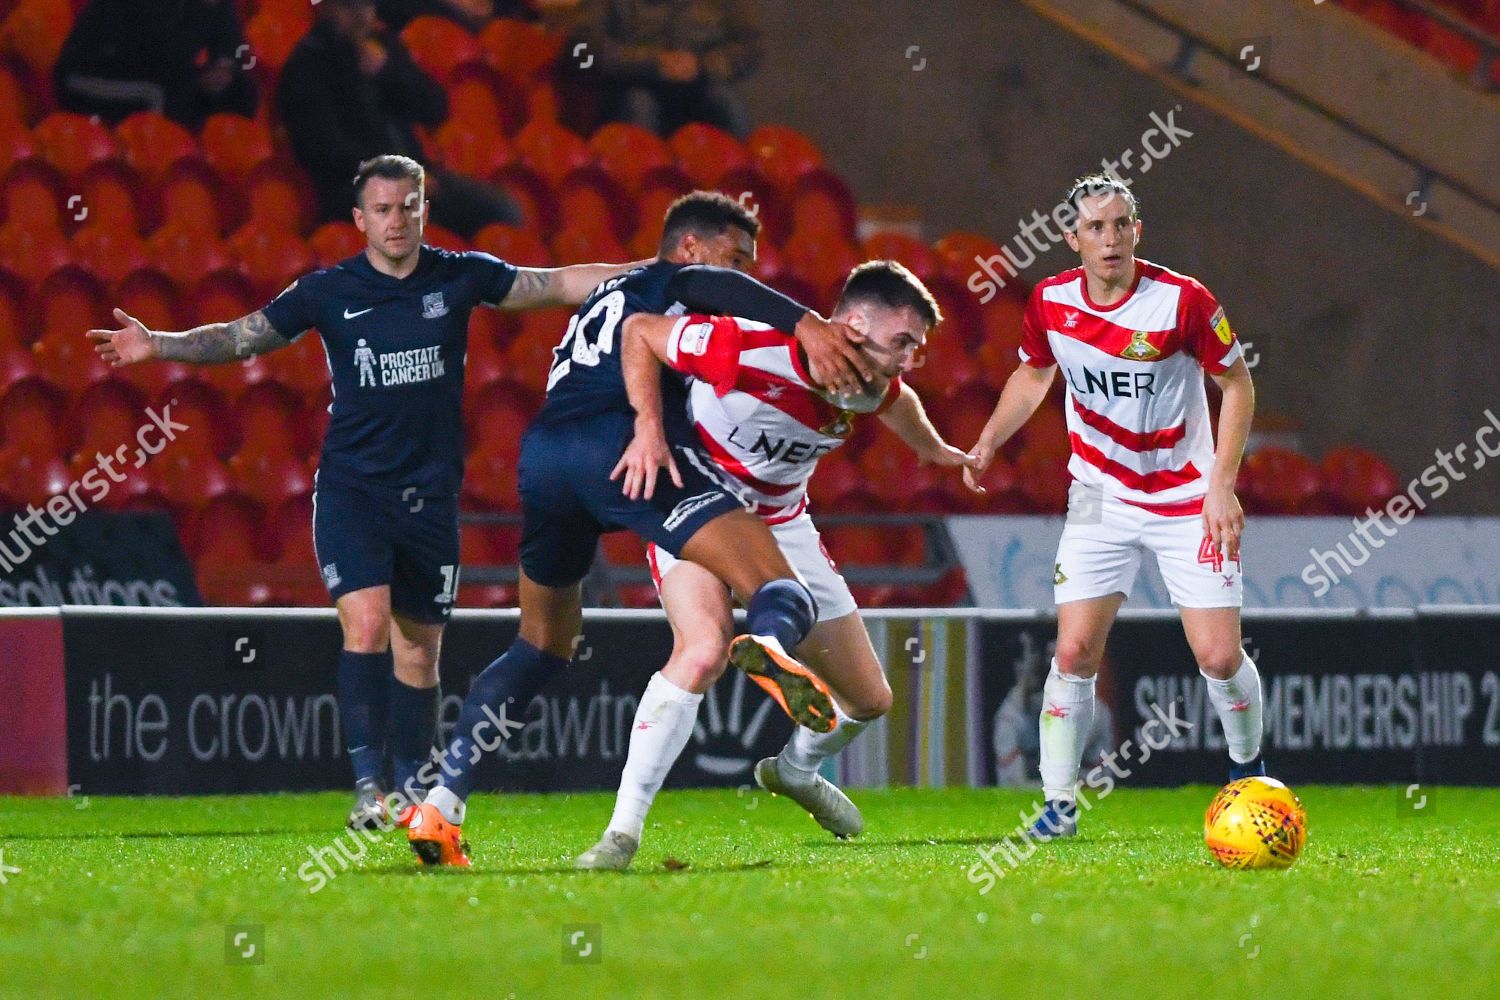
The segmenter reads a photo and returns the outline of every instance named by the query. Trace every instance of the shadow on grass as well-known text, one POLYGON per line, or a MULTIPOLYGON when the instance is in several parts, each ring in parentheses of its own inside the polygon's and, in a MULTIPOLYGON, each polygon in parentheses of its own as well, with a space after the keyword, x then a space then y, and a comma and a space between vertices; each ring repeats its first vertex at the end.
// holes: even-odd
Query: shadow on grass
POLYGON ((324 835, 330 831, 325 827, 246 830, 176 831, 107 831, 6 834, 0 837, 0 841, 81 841, 101 839, 186 839, 324 835))
POLYGON ((635 866, 623 872, 602 872, 583 870, 570 866, 549 866, 487 867, 482 864, 467 870, 455 868, 425 868, 412 864, 369 865, 343 873, 353 875, 467 877, 501 875, 505 876, 526 875, 571 875, 583 878, 612 875, 629 876, 654 876, 692 874, 729 874, 746 871, 770 869, 774 866, 772 860, 765 859, 754 862, 724 865, 701 865, 690 863, 671 865, 660 863, 645 867, 635 866))

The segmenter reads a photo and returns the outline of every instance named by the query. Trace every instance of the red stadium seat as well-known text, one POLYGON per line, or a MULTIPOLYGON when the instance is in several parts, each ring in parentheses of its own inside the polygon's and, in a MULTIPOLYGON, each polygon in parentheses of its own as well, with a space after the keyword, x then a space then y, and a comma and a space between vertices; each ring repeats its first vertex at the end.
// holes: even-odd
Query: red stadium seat
POLYGON ((932 466, 921 466, 917 455, 892 435, 881 435, 859 456, 858 467, 864 477, 865 488, 890 509, 901 509, 911 496, 932 488, 938 482, 932 466))
POLYGON ((63 194, 64 180, 54 168, 40 160, 25 160, 10 166, 0 184, 3 188, 4 216, 6 223, 52 231, 59 228, 65 206, 70 216, 76 213, 77 203, 69 204, 63 194))
POLYGON ((780 125, 765 125, 754 130, 748 138, 746 145, 757 167, 784 190, 789 190, 802 175, 823 166, 823 159, 815 144, 803 134, 789 127, 780 125))
POLYGON ((72 256, 66 238, 57 230, 42 229, 15 222, 10 222, 0 227, 0 257, 8 269, 30 282, 40 281, 48 274, 67 265, 72 256))
POLYGON ((245 38, 262 72, 273 78, 279 74, 296 45, 307 32, 311 22, 307 20, 291 18, 275 11, 263 10, 245 24, 245 38))
POLYGON ((148 252, 153 262, 182 290, 195 289, 212 277, 217 281, 238 280, 237 262, 231 247, 215 233, 192 228, 190 223, 173 220, 156 231, 147 242, 148 252))
POLYGON ((122 462, 114 461, 114 454, 110 449, 118 449, 125 442, 115 442, 107 447, 77 453, 68 466, 72 481, 79 482, 97 469, 99 481, 108 485, 108 492, 97 499, 90 498, 90 506, 111 512, 166 509, 170 504, 154 488, 154 475, 149 466, 153 457, 138 448, 131 439, 122 462), (109 475, 98 458, 101 453, 106 456, 119 479, 109 475))
POLYGON ((1245 500, 1247 509, 1259 513, 1286 514, 1319 514, 1327 512, 1327 505, 1319 469, 1310 459, 1293 451, 1277 448, 1261 448, 1247 456, 1243 464, 1246 480, 1245 500))
POLYGON ((86 226, 105 224, 133 235, 147 228, 147 221, 154 214, 150 196, 136 172, 117 160, 93 164, 74 182, 80 198, 72 210, 64 205, 61 222, 66 230, 73 233, 86 226))
POLYGON ((239 270, 263 302, 278 294, 294 280, 313 269, 316 262, 309 246, 293 231, 259 221, 251 221, 234 233, 228 240, 238 259, 239 270))
POLYGON ((675 166, 675 159, 672 149, 658 136, 636 125, 625 123, 610 123, 599 128, 589 140, 588 145, 601 168, 632 193, 639 191, 646 176, 651 171, 675 166))
MULTIPOLYGON (((130 272, 114 289, 112 300, 129 315, 141 321, 149 330, 177 330, 183 328, 179 311, 179 297, 175 283, 161 271, 149 267, 130 272)), ((99 318, 111 327, 115 325, 111 315, 99 318)))
POLYGON ((536 25, 523 21, 501 18, 489 23, 479 37, 487 61, 498 70, 511 78, 522 81, 536 79, 556 61, 564 43, 561 36, 548 32, 536 25))
POLYGON ((786 262, 798 276, 817 289, 817 302, 831 301, 852 268, 862 261, 858 253, 850 243, 838 235, 821 232, 804 233, 796 231, 783 248, 786 262))
POLYGON ((793 232, 837 234, 852 242, 856 239, 857 211, 853 196, 840 177, 827 170, 813 169, 797 178, 790 211, 793 232))
POLYGON ((466 439, 470 450, 474 452, 511 452, 513 456, 519 454, 520 439, 532 415, 534 408, 533 398, 514 382, 499 382, 487 386, 475 393, 465 407, 466 439))
POLYGON ((468 241, 456 232, 429 221, 424 227, 423 242, 429 245, 445 249, 457 251, 466 251, 469 247, 468 241))
POLYGON ((118 157, 121 150, 106 126, 86 116, 67 112, 54 112, 42 120, 33 130, 33 135, 45 160, 67 178, 76 178, 91 165, 118 157))
POLYGON ((150 251, 146 244, 131 227, 105 218, 99 221, 87 223, 70 238, 69 243, 74 261, 80 266, 90 270, 110 284, 117 283, 133 271, 148 266, 150 262, 150 251))
POLYGON ((402 41, 419 67, 439 82, 446 84, 450 79, 454 69, 465 62, 482 60, 485 51, 477 38, 452 20, 438 16, 424 15, 413 18, 402 30, 400 36, 402 41))
POLYGON ((290 451, 305 458, 310 454, 316 442, 308 427, 304 403, 298 395, 286 386, 272 381, 258 383, 247 388, 234 405, 243 440, 241 451, 290 451))
POLYGON ((493 566, 514 565, 519 559, 519 528, 508 525, 476 523, 465 523, 461 531, 461 560, 464 566, 493 566))
POLYGON ((187 379, 171 384, 153 400, 153 407, 179 424, 186 424, 188 429, 176 433, 172 450, 216 455, 225 460, 239 447, 240 434, 237 420, 222 393, 208 382, 197 379, 187 379))
POLYGON ((612 567, 645 567, 647 563, 645 543, 637 536, 631 532, 619 531, 606 534, 601 537, 599 547, 605 559, 612 567))
POLYGON ((485 63, 470 62, 458 66, 454 71, 448 90, 451 118, 484 125, 486 131, 498 130, 509 136, 524 124, 528 116, 528 96, 524 86, 485 63))
POLYGON ((497 223, 484 227, 475 234, 473 244, 475 248, 492 254, 506 261, 520 266, 539 267, 552 267, 552 257, 547 245, 534 234, 522 228, 497 223))
POLYGON ((1000 246, 989 238, 978 234, 954 230, 934 243, 934 249, 947 273, 956 280, 966 284, 978 267, 976 260, 986 260, 1000 252, 1000 246))
MULTIPOLYGON (((35 160, 39 163, 39 151, 26 125, 18 120, 5 118, 0 112, 0 169, 8 169, 18 162, 35 160)), ((0 72, 0 80, 7 78, 0 72)), ((0 94, 0 102, 5 99, 0 94)))
POLYGON ((551 247, 554 258, 561 261, 626 261, 630 255, 613 233, 599 225, 582 228, 571 228, 560 231, 552 240, 551 247))
POLYGON ((1071 480, 1067 470, 1068 454, 1045 449, 1028 448, 1023 449, 1014 466, 1020 492, 1031 513, 1060 514, 1066 510, 1068 488, 1071 480))
POLYGON ((309 237, 308 243, 316 258, 318 267, 325 268, 361 253, 368 244, 365 235, 351 222, 338 221, 321 224, 309 237))
POLYGON ((866 259, 893 259, 904 265, 925 282, 940 269, 940 260, 935 252, 920 240, 901 232, 887 231, 874 234, 862 244, 862 251, 866 259))
POLYGON ((292 451, 289 442, 274 442, 268 439, 261 439, 257 447, 248 446, 229 459, 228 466, 240 492, 267 507, 274 507, 291 497, 310 492, 313 486, 313 477, 304 460, 292 451))
POLYGON ((533 120, 516 134, 514 145, 522 163, 540 175, 555 189, 571 171, 589 163, 591 158, 587 144, 579 135, 553 121, 533 120))
POLYGON ((514 161, 516 154, 497 124, 486 122, 482 127, 463 117, 453 116, 436 131, 433 138, 446 168, 468 176, 481 178, 490 177, 514 161))
POLYGON ((156 199, 164 225, 217 236, 222 232, 226 219, 221 211, 222 193, 226 185, 211 168, 201 161, 186 159, 178 162, 163 174, 156 190, 156 199))
POLYGON ((314 507, 313 494, 309 492, 288 497, 269 512, 267 526, 270 539, 273 544, 277 562, 285 564, 290 561, 304 561, 316 574, 317 562, 314 550, 312 527, 314 507))
POLYGON ((551 185, 540 173, 518 161, 510 164, 490 176, 491 182, 504 188, 520 206, 526 228, 540 236, 555 231, 559 212, 551 185))
POLYGON ((0 51, 13 53, 39 78, 48 78, 74 21, 74 10, 68 0, 29 0, 16 6, 0 27, 0 51))
POLYGON ((1383 459, 1372 453, 1356 447, 1341 447, 1326 454, 1320 465, 1324 486, 1333 503, 1335 513, 1361 517, 1367 510, 1383 508, 1391 498, 1401 492, 1401 484, 1394 469, 1383 459))
POLYGON ((662 231, 662 223, 668 208, 675 200, 692 189, 691 183, 683 176, 674 172, 658 172, 653 173, 644 183, 644 187, 635 200, 638 223, 635 235, 630 239, 629 248, 633 259, 641 259, 656 255, 662 231))
POLYGON ((235 182, 247 177, 257 168, 273 159, 276 154, 269 128, 262 122, 234 114, 220 113, 209 117, 204 123, 200 138, 204 154, 211 166, 228 181, 235 182))
POLYGON ((42 507, 49 497, 66 491, 73 480, 67 467, 55 453, 8 442, 0 451, 0 488, 9 499, 19 506, 32 505, 42 507))
POLYGON ((174 447, 166 449, 150 463, 154 487, 177 511, 190 515, 234 491, 234 480, 224 462, 210 452, 193 451, 174 447))
POLYGON ((852 566, 880 566, 888 564, 891 560, 883 528, 872 525, 850 524, 839 524, 820 528, 823 545, 836 564, 844 568, 852 566))
MULTIPOLYGON (((264 356, 276 382, 290 389, 312 405, 313 401, 325 400, 330 382, 327 359, 320 336, 315 331, 307 331, 291 345, 264 356)), ((316 419, 321 411, 315 410, 312 415, 316 419)))
POLYGON ((865 478, 854 459, 842 448, 823 457, 820 461, 816 472, 809 483, 808 492, 811 506, 814 514, 825 511, 836 511, 842 497, 863 489, 865 478))
POLYGON ((291 233, 300 234, 305 232, 314 213, 310 198, 310 188, 300 171, 290 168, 283 164, 267 163, 253 170, 243 182, 247 209, 247 224, 258 223, 264 226, 279 228, 291 233))
POLYGON ((68 453, 76 458, 79 454, 90 458, 98 452, 110 455, 121 445, 126 445, 132 455, 137 448, 136 431, 149 420, 146 414, 146 400, 141 392, 121 381, 111 379, 94 384, 84 391, 73 406, 68 419, 68 453))
POLYGON ((516 482, 516 454, 513 450, 501 448, 492 450, 481 450, 468 457, 462 494, 466 504, 480 510, 499 512, 519 512, 520 504, 516 482))
POLYGON ((142 111, 131 115, 115 126, 115 135, 122 147, 126 163, 142 176, 151 179, 159 179, 180 162, 198 160, 202 153, 194 136, 183 126, 159 113, 142 111))
POLYGON ((562 182, 557 191, 560 214, 560 229, 596 229, 608 232, 616 242, 634 231, 636 220, 630 196, 618 183, 597 167, 589 166, 574 171, 562 182))
POLYGON ((717 187, 720 179, 726 172, 751 165, 753 161, 745 147, 730 133, 704 123, 689 123, 679 128, 670 138, 670 147, 683 170, 696 187, 708 189, 717 187))
POLYGON ((59 453, 63 446, 64 417, 67 411, 67 396, 54 385, 40 378, 32 377, 13 382, 0 397, 0 440, 8 448, 54 455, 59 453))

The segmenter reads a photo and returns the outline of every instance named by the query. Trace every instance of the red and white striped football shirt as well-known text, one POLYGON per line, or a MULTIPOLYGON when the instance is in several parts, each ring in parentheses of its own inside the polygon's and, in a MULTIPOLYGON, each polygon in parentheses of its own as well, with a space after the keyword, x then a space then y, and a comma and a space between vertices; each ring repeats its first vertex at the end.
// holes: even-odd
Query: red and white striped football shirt
POLYGON ((1102 487, 1106 494, 1146 508, 1169 513, 1191 513, 1200 509, 1214 461, 1214 442, 1202 373, 1224 373, 1241 355, 1240 346, 1218 302, 1198 280, 1138 258, 1135 285, 1120 302, 1103 307, 1089 300, 1084 269, 1074 268, 1040 282, 1031 293, 1023 323, 1020 360, 1038 369, 1058 364, 1067 383, 1066 417, 1072 452, 1068 468, 1075 480, 1102 487))
MULTIPOLYGON (((751 510, 774 524, 793 519, 807 507, 806 487, 820 457, 842 445, 853 430, 855 414, 830 404, 816 387, 792 335, 743 318, 688 315, 675 322, 668 340, 668 365, 694 379, 689 388, 690 413, 705 451, 728 477, 727 484, 751 510)), ((900 379, 893 379, 878 413, 889 407, 900 393, 900 379)))

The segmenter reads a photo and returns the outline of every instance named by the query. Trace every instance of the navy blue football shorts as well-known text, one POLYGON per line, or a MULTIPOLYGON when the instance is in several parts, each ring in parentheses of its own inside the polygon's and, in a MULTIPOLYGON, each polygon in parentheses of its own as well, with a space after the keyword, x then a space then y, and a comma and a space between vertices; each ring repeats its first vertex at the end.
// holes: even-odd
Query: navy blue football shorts
POLYGON ((389 584, 393 611, 419 622, 434 624, 446 622, 454 605, 459 581, 460 545, 457 497, 407 497, 356 489, 345 485, 319 484, 314 493, 313 539, 321 574, 334 602, 345 593, 389 584))
POLYGON ((683 435, 674 436, 674 457, 684 485, 678 489, 665 469, 657 479, 653 499, 632 501, 622 493, 622 482, 608 479, 635 431, 631 414, 611 414, 553 425, 532 425, 523 438, 517 470, 524 524, 520 548, 521 567, 528 578, 545 586, 563 588, 580 582, 591 566, 600 535, 625 529, 677 556, 690 538, 708 521, 743 505, 709 474, 710 461, 694 452, 695 462, 684 453, 683 435))

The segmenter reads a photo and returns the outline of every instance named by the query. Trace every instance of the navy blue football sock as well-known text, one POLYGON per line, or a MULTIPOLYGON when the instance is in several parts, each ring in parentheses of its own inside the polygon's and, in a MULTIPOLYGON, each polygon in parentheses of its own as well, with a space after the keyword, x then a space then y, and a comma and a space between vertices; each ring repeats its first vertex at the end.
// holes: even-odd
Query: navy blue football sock
POLYGON ((428 688, 411 687, 392 675, 390 690, 390 721, 387 740, 391 753, 394 786, 409 799, 414 798, 413 792, 425 789, 426 783, 414 780, 422 767, 430 760, 437 731, 441 693, 438 684, 428 688))
POLYGON ((337 675, 337 692, 345 745, 357 781, 382 778, 389 682, 392 671, 390 652, 362 653, 341 649, 337 675))
POLYGON ((795 655, 795 649, 813 628, 817 617, 816 602, 808 588, 796 579, 784 578, 766 583, 752 595, 747 610, 748 631, 752 634, 774 636, 788 654, 795 655))
POLYGON ((438 783, 465 800, 472 788, 476 765, 493 749, 519 729, 520 718, 529 702, 553 676, 566 667, 568 660, 539 650, 518 637, 505 653, 475 678, 458 719, 453 738, 439 762, 438 783), (507 724, 504 733, 500 731, 502 721, 507 724))

